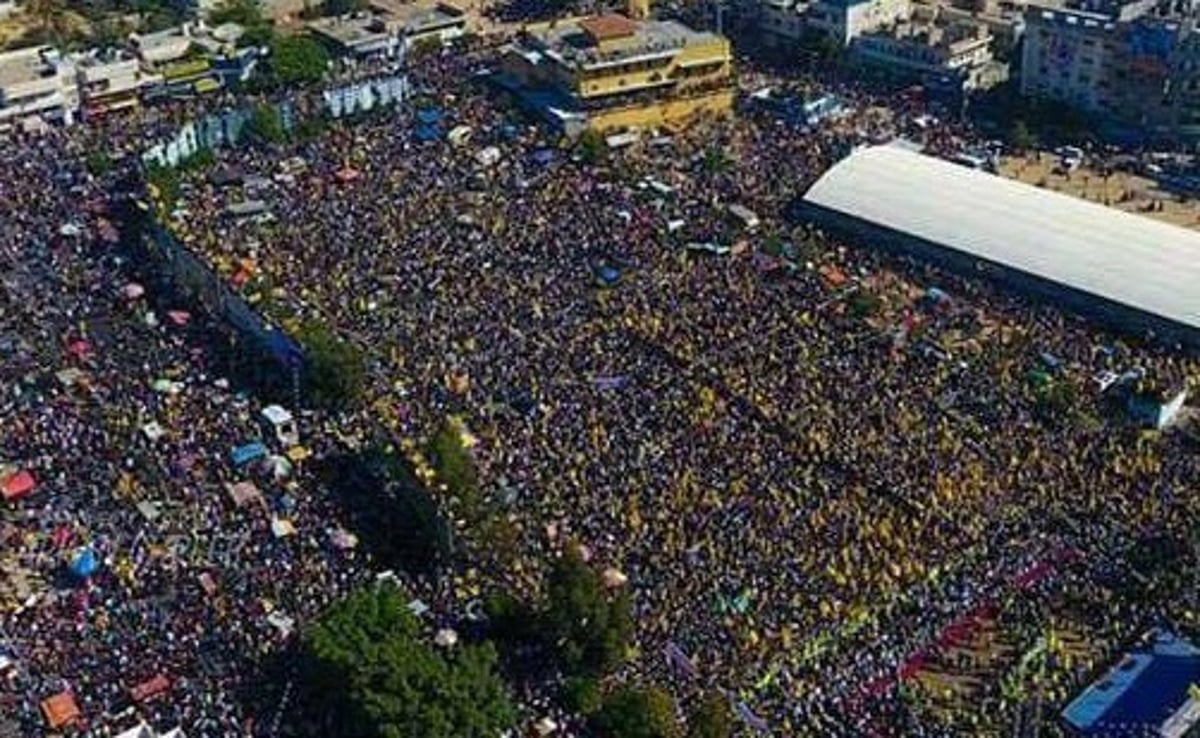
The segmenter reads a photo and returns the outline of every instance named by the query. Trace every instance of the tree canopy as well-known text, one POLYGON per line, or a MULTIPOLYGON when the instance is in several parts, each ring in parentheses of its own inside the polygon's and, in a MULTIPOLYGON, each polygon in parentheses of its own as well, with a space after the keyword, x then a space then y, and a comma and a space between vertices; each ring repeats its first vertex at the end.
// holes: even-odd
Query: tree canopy
POLYGON ((235 23, 249 29, 269 23, 262 13, 262 8, 258 0, 225 0, 210 12, 209 20, 214 26, 226 23, 235 23))
POLYGON ((301 327, 298 337, 305 348, 309 361, 306 373, 306 388, 317 405, 340 406, 352 404, 359 399, 365 380, 365 359, 359 347, 342 339, 327 327, 317 322, 310 322, 301 327))
POLYGON ((619 689, 608 698, 593 721, 598 729, 611 738, 682 738, 682 730, 676 715, 675 702, 667 691, 659 687, 636 687, 628 686, 619 689))
POLYGON ((734 723, 733 716, 728 700, 721 694, 715 691, 711 691, 706 694, 689 718, 688 738, 726 738, 734 734, 734 723))
POLYGON ((478 475, 474 460, 464 442, 462 422, 452 417, 448 417, 431 440, 427 450, 435 469, 438 481, 445 485, 447 491, 450 495, 459 499, 468 512, 475 512, 470 509, 478 505, 480 493, 478 475))
POLYGON ((441 652, 421 639, 419 622, 407 609, 399 588, 382 585, 358 590, 331 608, 305 634, 304 642, 306 655, 305 684, 311 691, 314 706, 323 707, 336 723, 334 734, 376 738, 401 738, 418 735, 427 738, 493 738, 514 725, 516 714, 505 685, 495 670, 497 656, 490 644, 457 646, 450 652, 441 652))
POLYGON ((1015 119, 1009 129, 1007 138, 1011 147, 1018 152, 1024 152, 1028 150, 1036 148, 1038 141, 1036 136, 1030 129, 1027 123, 1021 119, 1015 119))
POLYGON ((544 616, 546 635, 554 645, 568 673, 577 674, 599 674, 613 669, 624 660, 634 632, 631 600, 627 592, 621 591, 613 595, 606 591, 601 576, 585 562, 578 549, 572 546, 555 563, 549 577, 546 610, 544 616))
POLYGON ((270 67, 276 80, 285 85, 314 83, 320 81, 327 72, 330 59, 327 49, 314 39, 306 35, 276 36, 270 46, 270 67))
POLYGON ((247 125, 251 133, 262 141, 272 143, 282 143, 286 141, 287 134, 282 117, 277 108, 273 105, 262 103, 254 107, 247 125))

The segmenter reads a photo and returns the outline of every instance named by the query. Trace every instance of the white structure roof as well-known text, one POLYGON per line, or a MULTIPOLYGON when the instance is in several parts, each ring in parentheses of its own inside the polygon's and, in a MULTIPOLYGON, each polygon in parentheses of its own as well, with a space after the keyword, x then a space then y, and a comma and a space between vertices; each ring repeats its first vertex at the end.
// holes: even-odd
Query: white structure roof
POLYGON ((972 169, 893 145, 861 148, 831 168, 804 195, 805 202, 1092 294, 1194 328, 1200 328, 1200 232, 1194 231, 972 169))
POLYGON ((289 411, 278 405, 270 405, 262 409, 262 416, 269 422, 275 425, 281 425, 292 421, 293 417, 289 411))

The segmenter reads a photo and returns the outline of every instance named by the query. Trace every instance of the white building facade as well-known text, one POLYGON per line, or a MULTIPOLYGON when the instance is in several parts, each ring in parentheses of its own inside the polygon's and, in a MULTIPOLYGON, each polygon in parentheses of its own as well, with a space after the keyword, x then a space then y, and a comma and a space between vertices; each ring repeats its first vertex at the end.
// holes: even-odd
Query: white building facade
POLYGON ((0 130, 7 130, 26 120, 38 120, 69 125, 73 123, 79 106, 78 88, 73 65, 64 59, 50 46, 28 48, 0 54, 0 130))

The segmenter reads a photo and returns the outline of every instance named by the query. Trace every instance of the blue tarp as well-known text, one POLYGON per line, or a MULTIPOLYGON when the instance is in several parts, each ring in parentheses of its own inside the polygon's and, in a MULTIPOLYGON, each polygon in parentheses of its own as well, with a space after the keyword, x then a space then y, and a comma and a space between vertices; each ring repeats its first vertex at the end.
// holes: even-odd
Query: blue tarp
POLYGON ((439 128, 433 125, 419 125, 416 130, 416 136, 419 141, 431 141, 440 138, 440 132, 439 128))
POLYGON ((242 465, 249 462, 267 455, 267 448, 260 442, 253 442, 248 444, 242 445, 234 448, 231 453, 231 457, 235 465, 242 465))
POLYGON ((419 122, 425 124, 430 125, 438 123, 442 117, 442 113, 441 109, 433 107, 428 107, 417 110, 416 117, 419 122))
POLYGON ((594 278, 597 285, 601 287, 610 287, 614 286, 620 282, 622 277, 620 270, 613 266, 605 264, 599 266, 594 269, 594 278))
POLYGON ((1151 644, 1131 651, 1121 662, 1069 704, 1063 714, 1067 722, 1086 736, 1112 735, 1115 730, 1143 733, 1153 732, 1187 700, 1189 684, 1200 682, 1200 650, 1184 639, 1166 631, 1154 631, 1151 644))
POLYGON ((297 368, 303 365, 305 360, 305 355, 301 347, 284 332, 279 329, 266 332, 266 342, 269 350, 274 358, 286 366, 293 368, 297 368))
POLYGON ((100 564, 94 551, 89 547, 80 550, 71 564, 70 567, 72 574, 80 578, 85 578, 89 577, 99 569, 100 564))

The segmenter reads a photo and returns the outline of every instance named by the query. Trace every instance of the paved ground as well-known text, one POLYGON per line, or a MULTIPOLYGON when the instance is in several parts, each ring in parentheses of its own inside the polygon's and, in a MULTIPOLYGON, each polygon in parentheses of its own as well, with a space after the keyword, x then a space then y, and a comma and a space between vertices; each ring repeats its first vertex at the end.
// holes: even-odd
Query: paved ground
POLYGON ((1105 179, 1096 171, 1087 167, 1081 167, 1069 174, 1056 173, 1057 157, 1044 152, 1039 159, 1035 156, 1022 156, 1006 157, 1001 163, 1000 171, 1003 175, 1025 182, 1080 197, 1123 210, 1144 215, 1189 228, 1200 228, 1200 201, 1175 195, 1158 189, 1153 181, 1139 176, 1118 172, 1105 179))

